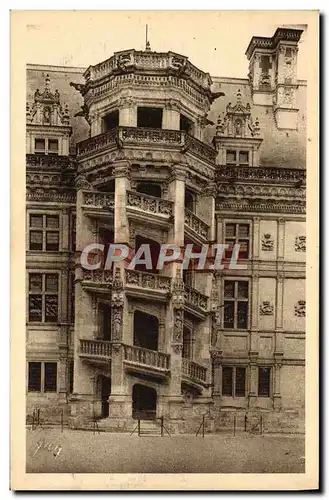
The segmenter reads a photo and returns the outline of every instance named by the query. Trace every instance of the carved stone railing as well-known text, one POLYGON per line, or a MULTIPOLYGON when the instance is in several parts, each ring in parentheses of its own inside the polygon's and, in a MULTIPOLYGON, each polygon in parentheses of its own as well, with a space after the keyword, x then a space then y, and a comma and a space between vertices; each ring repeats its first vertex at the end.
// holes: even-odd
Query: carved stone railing
POLYGON ((269 167, 229 166, 231 167, 223 166, 217 169, 216 177, 218 181, 240 180, 244 181, 249 180, 254 181, 252 180, 262 181, 267 180, 272 181, 305 182, 306 178, 306 169, 295 169, 283 168, 269 167))
POLYGON ((206 383, 207 379, 207 368, 195 362, 188 359, 182 358, 182 374, 195 381, 198 382, 206 383))
POLYGON ((27 167, 54 167, 63 168, 74 167, 74 161, 72 157, 59 155, 55 155, 33 154, 26 154, 26 161, 27 167))
POLYGON ((114 209, 115 202, 114 197, 114 193, 104 192, 83 191, 83 206, 86 207, 96 208, 109 209, 114 209))
POLYGON ((135 346, 124 345, 124 361, 152 367, 159 369, 165 370, 169 370, 170 355, 156 351, 151 350, 135 346))
POLYGON ((215 164, 217 152, 213 147, 187 134, 183 131, 175 130, 146 128, 140 127, 119 127, 112 130, 85 140, 77 144, 77 154, 79 158, 100 152, 106 149, 119 148, 126 146, 152 145, 178 149, 179 151, 184 150, 192 154, 205 161, 215 164))
POLYGON ((84 75, 87 82, 103 79, 113 73, 118 73, 123 71, 129 75, 129 70, 137 69, 140 70, 164 70, 168 69, 171 72, 178 72, 187 76, 194 82, 205 89, 209 90, 212 82, 209 74, 199 69, 190 62, 187 57, 173 52, 162 53, 158 53, 151 51, 137 51, 133 49, 115 53, 111 58, 94 66, 90 66, 86 71, 84 75))
POLYGON ((127 206, 130 207, 139 209, 145 212, 156 214, 172 216, 173 212, 173 202, 159 198, 144 194, 139 193, 134 191, 127 191, 127 206))
POLYGON ((192 212, 186 208, 185 209, 185 224, 198 235, 204 238, 208 239, 209 230, 209 226, 192 212))
POLYGON ((186 303, 190 304, 202 310, 203 311, 207 311, 208 309, 208 297, 205 295, 199 292, 193 288, 189 287, 186 285, 184 285, 184 295, 186 303))
POLYGON ((147 288, 155 290, 159 290, 169 292, 171 285, 171 278, 166 276, 162 276, 155 274, 133 270, 128 270, 127 268, 126 273, 126 284, 131 285, 138 286, 142 288, 147 288))
POLYGON ((93 270, 83 269, 83 282, 90 282, 93 284, 107 285, 111 285, 113 281, 113 272, 111 269, 105 270, 107 269, 101 269, 93 270))
POLYGON ((93 356, 102 358, 107 359, 111 359, 111 344, 109 341, 95 340, 84 339, 80 339, 80 355, 90 356, 93 357, 93 356))

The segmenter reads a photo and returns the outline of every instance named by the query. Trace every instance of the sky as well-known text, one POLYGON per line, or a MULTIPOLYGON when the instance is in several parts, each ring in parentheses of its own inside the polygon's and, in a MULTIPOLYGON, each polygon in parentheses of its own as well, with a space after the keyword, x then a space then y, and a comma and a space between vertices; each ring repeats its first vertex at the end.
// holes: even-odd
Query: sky
POLYGON ((147 23, 151 49, 158 52, 171 50, 188 56, 190 61, 204 71, 208 72, 213 76, 246 78, 248 73, 248 63, 245 52, 252 36, 264 36, 271 37, 279 26, 293 26, 305 30, 301 40, 299 49, 298 78, 307 80, 307 60, 305 56, 307 47, 307 13, 287 11, 209 11, 25 11, 26 23, 26 31, 24 41, 27 62, 34 64, 58 65, 87 67, 107 59, 116 51, 133 48, 140 50, 145 49, 145 27, 147 23))

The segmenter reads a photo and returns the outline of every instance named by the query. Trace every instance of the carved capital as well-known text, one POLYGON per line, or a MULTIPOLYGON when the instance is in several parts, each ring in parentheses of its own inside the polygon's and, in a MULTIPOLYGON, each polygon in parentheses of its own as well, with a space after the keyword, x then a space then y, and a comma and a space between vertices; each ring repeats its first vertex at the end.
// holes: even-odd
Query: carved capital
POLYGON ((130 165, 128 161, 122 161, 124 162, 116 163, 113 166, 113 175, 115 178, 119 178, 124 177, 129 178, 130 176, 130 165))
POLYGON ((85 175, 80 173, 80 174, 77 175, 75 180, 75 184, 77 191, 84 189, 93 189, 93 188, 92 184, 88 181, 86 176, 85 175))

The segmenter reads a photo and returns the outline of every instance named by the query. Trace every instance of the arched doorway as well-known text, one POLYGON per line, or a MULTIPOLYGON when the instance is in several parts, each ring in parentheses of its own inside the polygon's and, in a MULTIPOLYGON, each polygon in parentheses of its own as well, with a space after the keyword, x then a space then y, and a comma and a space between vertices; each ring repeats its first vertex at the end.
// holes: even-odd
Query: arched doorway
POLYGON ((156 418, 157 394, 153 388, 139 384, 135 384, 133 387, 132 404, 132 415, 134 419, 145 419, 150 420, 156 418))
MULTIPOLYGON (((152 268, 149 270, 145 264, 135 264, 135 270, 147 272, 152 273, 159 273, 159 270, 157 268, 157 264, 161 247, 159 243, 151 239, 145 238, 139 235, 136 235, 135 242, 135 252, 137 252, 141 245, 148 245, 150 251, 152 268)), ((146 257, 145 253, 140 257, 143 261, 146 257)))
POLYGON ((135 311, 134 316, 134 345, 140 347, 156 351, 158 350, 158 331, 159 327, 158 322, 158 318, 152 315, 145 313, 141 311, 135 311))

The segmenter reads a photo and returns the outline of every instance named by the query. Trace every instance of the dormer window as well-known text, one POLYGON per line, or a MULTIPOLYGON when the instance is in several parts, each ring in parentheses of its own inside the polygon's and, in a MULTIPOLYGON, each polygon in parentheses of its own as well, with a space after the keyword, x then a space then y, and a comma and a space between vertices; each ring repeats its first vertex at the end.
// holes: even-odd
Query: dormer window
POLYGON ((39 138, 35 139, 35 153, 38 153, 45 154, 45 139, 44 139, 39 138))
POLYGON ((247 151, 237 151, 227 150, 226 153, 226 165, 235 165, 233 166, 242 165, 249 165, 249 152, 247 151))
POLYGON ((162 108, 142 107, 137 107, 137 127, 146 128, 153 128, 162 129, 162 120, 163 110, 162 108))
POLYGON ((36 154, 57 155, 58 155, 58 140, 56 139, 52 139, 36 138, 35 140, 35 144, 34 153, 36 154))

